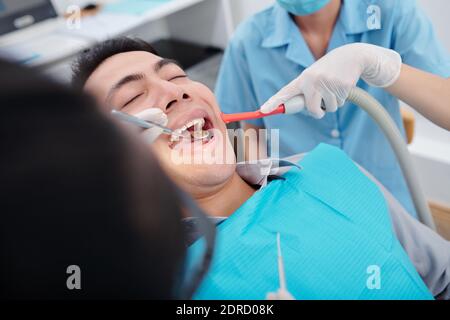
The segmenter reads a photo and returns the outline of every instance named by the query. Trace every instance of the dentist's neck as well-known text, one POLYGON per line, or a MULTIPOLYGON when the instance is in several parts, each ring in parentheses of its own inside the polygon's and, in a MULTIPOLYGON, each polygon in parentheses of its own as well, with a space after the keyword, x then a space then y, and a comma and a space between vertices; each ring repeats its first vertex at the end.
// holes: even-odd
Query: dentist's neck
POLYGON ((250 186, 235 172, 231 178, 223 185, 213 191, 203 195, 194 197, 197 203, 208 215, 216 217, 227 217, 231 215, 251 197, 256 191, 250 186))
POLYGON ((299 28, 305 40, 312 52, 315 58, 318 59, 325 55, 337 20, 338 19, 342 3, 342 0, 331 0, 329 4, 319 11, 313 14, 306 16, 294 16, 294 21, 299 28))

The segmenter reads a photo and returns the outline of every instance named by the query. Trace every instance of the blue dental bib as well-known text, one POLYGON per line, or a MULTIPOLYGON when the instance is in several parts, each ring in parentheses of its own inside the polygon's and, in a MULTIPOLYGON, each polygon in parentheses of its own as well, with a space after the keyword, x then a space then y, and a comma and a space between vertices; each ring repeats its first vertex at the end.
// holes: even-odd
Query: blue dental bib
MULTIPOLYGON (((312 151, 300 162, 304 170, 293 169, 283 176, 285 180, 274 180, 257 192, 229 218, 217 227, 217 244, 211 268, 194 297, 198 299, 265 299, 267 293, 276 291, 279 287, 277 260, 276 233, 280 233, 287 287, 290 292, 297 299, 434 299, 431 295, 394 234, 386 202, 379 188, 363 174, 345 153, 334 147, 322 144, 312 151), (374 276, 371 270, 378 270, 378 285, 374 287, 370 284, 374 276)), ((189 254, 195 254, 202 246, 200 241, 189 247, 189 254)))

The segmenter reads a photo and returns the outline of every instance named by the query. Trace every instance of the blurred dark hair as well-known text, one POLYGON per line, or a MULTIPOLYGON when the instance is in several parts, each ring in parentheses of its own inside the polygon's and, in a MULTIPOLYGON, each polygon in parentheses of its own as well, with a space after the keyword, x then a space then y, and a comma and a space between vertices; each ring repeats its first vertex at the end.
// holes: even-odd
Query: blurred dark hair
POLYGON ((164 174, 147 148, 139 144, 137 139, 128 139, 128 134, 103 115, 90 99, 44 78, 31 70, 0 61, 0 104, 2 111, 0 118, 0 229, 0 299, 94 299, 101 298, 124 299, 163 299, 174 298, 174 288, 185 255, 184 234, 181 222, 181 205, 173 193, 174 187, 164 174), (67 269, 71 264, 81 267, 81 290, 68 290, 66 286, 67 269))
POLYGON ((149 43, 137 38, 120 37, 118 38, 110 39, 102 42, 93 47, 86 50, 80 54, 72 66, 72 70, 73 74, 72 79, 72 85, 76 90, 81 91, 90 75, 107 59, 117 54, 135 51, 143 51, 158 55, 156 51, 149 43))

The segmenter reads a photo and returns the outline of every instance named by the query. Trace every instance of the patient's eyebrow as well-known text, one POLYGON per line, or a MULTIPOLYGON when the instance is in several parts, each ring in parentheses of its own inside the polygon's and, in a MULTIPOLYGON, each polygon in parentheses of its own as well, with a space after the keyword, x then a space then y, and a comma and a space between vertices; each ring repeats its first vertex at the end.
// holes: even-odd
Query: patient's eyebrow
POLYGON ((158 73, 161 69, 167 65, 175 65, 183 69, 179 62, 175 60, 171 59, 161 59, 155 64, 154 69, 155 73, 158 73))
MULTIPOLYGON (((124 77, 115 84, 112 87, 109 91, 105 100, 108 103, 112 97, 113 94, 119 89, 130 82, 139 81, 145 78, 145 74, 132 74, 124 77)), ((175 60, 171 59, 164 59, 166 58, 159 60, 154 66, 154 72, 157 73, 164 67, 168 65, 175 65, 183 69, 179 62, 175 60)))
POLYGON ((111 99, 112 95, 119 89, 125 85, 131 82, 139 81, 144 79, 145 78, 144 74, 132 74, 124 77, 115 84, 112 87, 109 91, 106 100, 107 102, 111 99))

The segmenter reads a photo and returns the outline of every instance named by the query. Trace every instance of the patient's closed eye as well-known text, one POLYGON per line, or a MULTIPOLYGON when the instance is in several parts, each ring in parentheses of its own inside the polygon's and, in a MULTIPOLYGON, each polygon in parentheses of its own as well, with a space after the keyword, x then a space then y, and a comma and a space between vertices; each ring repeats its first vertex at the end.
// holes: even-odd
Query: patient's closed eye
POLYGON ((143 95, 143 93, 139 93, 141 94, 136 95, 125 103, 122 108, 123 108, 130 104, 136 100, 143 95))
POLYGON ((173 77, 168 80, 169 81, 171 81, 182 78, 187 78, 187 75, 185 74, 181 74, 183 75, 178 75, 173 77))

